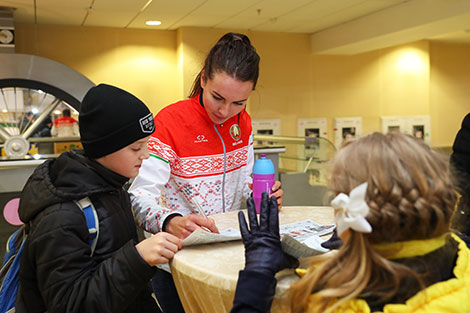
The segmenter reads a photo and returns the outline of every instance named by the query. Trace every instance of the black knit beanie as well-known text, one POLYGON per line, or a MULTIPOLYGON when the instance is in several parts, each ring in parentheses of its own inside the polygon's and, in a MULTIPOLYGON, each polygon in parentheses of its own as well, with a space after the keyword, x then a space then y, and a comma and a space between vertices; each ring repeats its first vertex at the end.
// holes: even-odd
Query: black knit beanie
POLYGON ((148 136, 152 134, 155 128, 153 116, 145 104, 135 96, 119 88, 105 84, 101 84, 90 89, 85 96, 80 106, 79 119, 79 125, 81 140, 85 153, 89 157, 95 159, 112 153, 140 139, 148 136))

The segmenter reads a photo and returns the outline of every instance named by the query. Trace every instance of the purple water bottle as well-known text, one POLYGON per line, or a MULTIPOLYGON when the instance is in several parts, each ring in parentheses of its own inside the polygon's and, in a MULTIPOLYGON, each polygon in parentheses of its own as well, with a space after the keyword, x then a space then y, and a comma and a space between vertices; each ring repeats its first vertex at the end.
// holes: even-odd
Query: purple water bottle
POLYGON ((260 158, 255 161, 253 169, 253 196, 257 213, 260 214, 260 205, 262 196, 262 192, 267 192, 269 196, 272 192, 271 188, 274 184, 275 180, 275 169, 273 164, 271 160, 266 158, 266 154, 260 154, 260 158))

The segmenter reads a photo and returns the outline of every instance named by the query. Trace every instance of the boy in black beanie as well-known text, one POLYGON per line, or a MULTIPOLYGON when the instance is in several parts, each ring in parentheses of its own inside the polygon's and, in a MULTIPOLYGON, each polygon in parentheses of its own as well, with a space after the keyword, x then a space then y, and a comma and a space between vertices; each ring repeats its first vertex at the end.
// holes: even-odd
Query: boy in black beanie
POLYGON ((20 277, 20 289, 17 299, 17 312, 133 312, 161 312, 151 295, 150 280, 156 270, 155 265, 167 263, 181 247, 181 239, 163 231, 137 244, 137 234, 128 194, 122 187, 129 179, 136 176, 143 160, 148 158, 147 141, 154 129, 153 116, 144 103, 126 91, 109 85, 101 84, 88 91, 81 105, 79 119, 81 138, 84 150, 63 153, 57 159, 46 161, 35 170, 22 191, 19 212, 22 221, 27 225, 28 237, 21 260, 20 277), (95 249, 91 249, 89 230, 83 213, 75 202, 87 196, 95 208, 99 223, 98 238, 95 249))

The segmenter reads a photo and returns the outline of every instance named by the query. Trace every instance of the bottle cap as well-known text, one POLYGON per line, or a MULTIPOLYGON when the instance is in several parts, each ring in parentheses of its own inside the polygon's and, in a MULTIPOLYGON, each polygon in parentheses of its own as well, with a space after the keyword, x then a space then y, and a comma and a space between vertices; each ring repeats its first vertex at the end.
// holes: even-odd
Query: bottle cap
POLYGON ((267 158, 266 159, 266 154, 260 154, 260 158, 255 161, 253 169, 253 174, 262 175, 266 175, 275 174, 275 169, 273 164, 271 160, 267 158))

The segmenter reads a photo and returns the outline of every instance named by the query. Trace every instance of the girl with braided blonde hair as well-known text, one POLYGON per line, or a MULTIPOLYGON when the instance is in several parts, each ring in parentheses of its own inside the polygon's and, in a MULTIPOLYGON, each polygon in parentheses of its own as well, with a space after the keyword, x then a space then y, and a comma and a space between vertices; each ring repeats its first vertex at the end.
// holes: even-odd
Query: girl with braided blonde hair
POLYGON ((386 134, 375 133, 347 144, 338 152, 333 165, 330 186, 335 194, 351 195, 356 186, 367 183, 364 200, 369 209, 364 218, 371 228, 363 230, 349 227, 340 234, 344 244, 332 257, 329 253, 313 261, 306 275, 290 289, 292 312, 344 312, 367 312, 371 311, 398 312, 414 312, 420 310, 428 312, 449 312, 441 309, 448 307, 454 312, 469 312, 470 280, 468 260, 469 250, 459 238, 449 233, 449 224, 457 199, 452 184, 447 161, 420 141, 405 135, 394 133, 386 134), (461 292, 451 290, 458 282, 461 292), (461 310, 457 309, 459 300, 463 300, 461 310))
MULTIPOLYGON (((359 313, 382 312, 388 313, 459 312, 470 312, 470 251, 464 241, 448 229, 456 202, 456 194, 452 185, 448 161, 416 138, 397 133, 384 134, 374 133, 368 136, 346 143, 338 152, 333 163, 330 184, 336 196, 331 205, 335 210, 336 231, 344 243, 339 250, 314 257, 307 270, 297 270, 302 278, 288 289, 290 313, 359 313)), ((280 244, 276 202, 273 200, 262 205, 259 226, 253 209, 248 205, 251 231, 240 218, 240 227, 245 248, 246 267, 240 273, 232 313, 268 312, 274 293, 276 281, 273 273, 294 264, 282 253, 280 244), (254 262, 254 258, 264 254, 270 256, 270 260, 254 262)))

